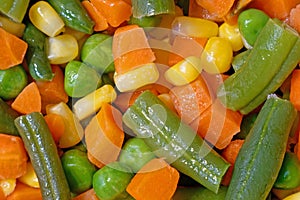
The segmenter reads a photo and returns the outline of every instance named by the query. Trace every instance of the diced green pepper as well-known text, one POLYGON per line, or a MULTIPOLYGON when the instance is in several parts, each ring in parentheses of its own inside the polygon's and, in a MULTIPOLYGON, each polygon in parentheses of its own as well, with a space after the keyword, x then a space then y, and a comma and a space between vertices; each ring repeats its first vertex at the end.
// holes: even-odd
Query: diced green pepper
POLYGON ((29 5, 29 0, 0 0, 0 12, 13 20, 19 23, 21 23, 26 13, 27 9, 29 5))
POLYGON ((9 105, 0 98, 0 117, 1 115, 0 122, 0 133, 3 133, 13 135, 19 135, 18 131, 14 123, 14 121, 19 115, 16 111, 12 109, 9 105))
POLYGON ((133 17, 137 18, 162 14, 175 14, 175 4, 174 0, 132 0, 132 3, 133 17))
POLYGON ((177 189, 173 197, 172 196, 172 200, 199 200, 203 199, 208 200, 224 200, 226 195, 227 189, 227 187, 223 186, 221 186, 217 194, 203 187, 198 187, 200 186, 196 187, 187 187, 177 188, 177 189))

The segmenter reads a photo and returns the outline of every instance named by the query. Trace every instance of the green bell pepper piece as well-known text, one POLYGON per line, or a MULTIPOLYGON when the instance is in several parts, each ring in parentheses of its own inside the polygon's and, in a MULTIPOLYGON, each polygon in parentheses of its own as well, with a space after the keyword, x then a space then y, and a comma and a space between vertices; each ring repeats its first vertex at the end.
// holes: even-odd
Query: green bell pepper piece
POLYGON ((0 0, 0 12, 2 13, 13 20, 19 23, 21 23, 22 22, 27 10, 29 3, 30 0, 0 0))
POLYGON ((224 200, 226 195, 227 189, 227 187, 223 186, 221 186, 217 194, 203 187, 198 187, 200 186, 196 187, 185 187, 177 188, 177 189, 173 197, 172 196, 172 200, 197 200, 201 199, 210 200, 224 200))
POLYGON ((93 176, 96 171, 96 167, 89 161, 86 153, 78 149, 73 149, 66 151, 63 155, 61 159, 62 164, 68 183, 70 187, 71 192, 78 194, 79 194, 91 188, 92 184, 93 176))
POLYGON ((14 121, 19 115, 16 111, 12 109, 9 105, 0 98, 0 117, 1 115, 0 122, 0 133, 3 133, 13 135, 19 135, 18 131, 14 123, 14 121))

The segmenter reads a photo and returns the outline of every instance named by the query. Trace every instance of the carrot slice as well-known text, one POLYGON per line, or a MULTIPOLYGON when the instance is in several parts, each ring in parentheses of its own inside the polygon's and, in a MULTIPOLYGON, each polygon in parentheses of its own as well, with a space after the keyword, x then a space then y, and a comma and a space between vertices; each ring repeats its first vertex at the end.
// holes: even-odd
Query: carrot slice
POLYGON ((191 127, 193 127, 201 137, 205 139, 217 148, 219 149, 223 149, 228 146, 232 139, 234 135, 240 131, 240 127, 242 119, 242 115, 238 112, 233 111, 224 107, 219 100, 215 100, 213 104, 200 115, 196 120, 191 123, 191 127))
POLYGON ((45 114, 44 118, 48 126, 53 138, 56 143, 57 144, 58 144, 61 137, 64 133, 65 129, 65 125, 63 117, 60 115, 52 113, 50 113, 46 115, 45 114))
POLYGON ((179 173, 176 169, 172 167, 162 159, 155 158, 150 161, 138 171, 138 173, 134 176, 129 184, 126 189, 127 192, 137 200, 151 200, 155 199, 168 200, 172 197, 175 192, 179 178, 179 173))
POLYGON ((7 197, 7 200, 22 200, 26 199, 35 200, 40 200, 44 199, 42 197, 41 190, 38 188, 34 188, 20 182, 17 182, 16 188, 15 188, 14 192, 7 197))
POLYGON ((16 36, 6 31, 2 28, 0 26, 0 61, 1 59, 0 66, 0 70, 4 70, 22 63, 27 50, 28 45, 27 43, 16 36))
POLYGON ((200 116, 202 112, 204 112, 212 103, 212 96, 209 91, 207 87, 207 85, 204 79, 200 76, 197 79, 191 83, 187 85, 174 87, 170 90, 170 96, 172 100, 173 104, 179 115, 183 121, 189 124, 190 123, 200 116))
POLYGON ((207 9, 209 13, 218 17, 219 18, 223 18, 230 10, 234 3, 234 0, 208 0, 210 1, 204 0, 196 0, 196 3, 205 9, 207 9))
POLYGON ((291 102, 298 111, 300 111, 300 71, 299 69, 295 69, 292 73, 291 83, 290 90, 290 100, 291 102))
POLYGON ((118 28, 115 32, 113 39, 113 44, 112 48, 114 59, 115 69, 118 74, 122 74, 130 70, 138 67, 141 65, 153 62, 155 60, 155 56, 149 45, 147 38, 145 34, 144 30, 136 25, 129 25, 118 28))
POLYGON ((20 113, 24 114, 28 114, 32 112, 41 112, 41 96, 38 88, 35 82, 32 82, 26 86, 18 95, 11 105, 12 108, 20 113))
POLYGON ((297 5, 295 8, 291 9, 290 14, 288 18, 288 22, 291 27, 292 27, 300 33, 300 5, 297 5))
POLYGON ((284 19, 288 16, 292 8, 293 8, 298 4, 300 3, 299 0, 253 0, 249 5, 249 7, 254 8, 260 9, 261 10, 268 14, 269 16, 273 18, 284 19))
POLYGON ((90 189, 79 195, 73 198, 72 200, 99 200, 99 198, 97 197, 95 192, 93 188, 91 189, 90 189))
POLYGON ((94 118, 90 121, 85 130, 85 139, 88 153, 90 154, 89 158, 93 158, 90 161, 98 166, 102 163, 104 165, 117 160, 119 154, 124 140, 125 134, 121 128, 122 116, 121 112, 119 111, 111 105, 107 103, 103 103, 101 109, 94 118))
POLYGON ((67 103, 68 101, 68 96, 65 91, 64 88, 64 75, 62 70, 59 66, 55 65, 52 65, 52 70, 54 74, 53 80, 49 81, 36 81, 41 97, 42 107, 42 112, 45 113, 46 106, 50 104, 56 104, 62 102, 67 103))
POLYGON ((93 5, 102 13, 104 17, 107 21, 112 27, 117 27, 123 23, 124 21, 128 21, 129 20, 132 13, 131 9, 131 5, 122 0, 90 0, 93 5))
POLYGON ((229 145, 223 150, 221 154, 225 160, 227 160, 231 165, 226 173, 223 178, 222 183, 223 185, 228 186, 229 184, 231 179, 234 166, 234 164, 238 155, 239 152, 244 142, 244 140, 238 139, 239 140, 235 140, 231 141, 229 145))
POLYGON ((107 29, 108 28, 108 24, 106 19, 101 12, 101 11, 96 8, 90 1, 86 0, 81 2, 84 7, 87 11, 87 12, 93 21, 95 22, 94 31, 103 31, 107 29))
POLYGON ((28 156, 27 155, 22 139, 20 137, 9 135, 4 134, 0 134, 0 147, 1 145, 0 152, 0 179, 14 179, 20 177, 26 173, 28 156))
POLYGON ((2 188, 0 186, 0 200, 6 200, 6 197, 2 188))

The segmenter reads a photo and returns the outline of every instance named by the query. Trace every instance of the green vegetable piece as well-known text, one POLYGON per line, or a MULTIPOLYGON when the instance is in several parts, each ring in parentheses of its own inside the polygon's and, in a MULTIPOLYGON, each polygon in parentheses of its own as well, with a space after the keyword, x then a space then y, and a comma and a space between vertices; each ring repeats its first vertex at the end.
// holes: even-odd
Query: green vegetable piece
POLYGON ((19 135, 18 131, 14 123, 14 121, 19 115, 16 111, 12 109, 9 105, 0 98, 0 117, 1 115, 0 122, 0 133, 3 133, 13 135, 19 135))
POLYGON ((132 169, 133 172, 138 172, 144 165, 155 157, 154 153, 151 150, 145 143, 143 139, 139 138, 132 138, 128 140, 127 140, 123 147, 119 157, 120 162, 125 164, 132 169))
POLYGON ((258 115, 256 120, 245 141, 237 157, 231 181, 226 196, 226 200, 243 200, 266 199, 274 184, 282 164, 290 131, 297 114, 296 110, 293 106, 290 101, 282 99, 274 95, 270 95, 258 115))
POLYGON ((56 11, 60 16, 66 25, 67 26, 74 29, 88 34, 92 34, 93 32, 94 23, 92 19, 91 19, 79 0, 47 0, 50 4, 56 11))
POLYGON ((102 81, 100 76, 99 75, 94 69, 79 61, 70 61, 66 66, 65 70, 64 85, 66 93, 71 97, 82 97, 88 94, 93 91, 99 87, 102 81))
POLYGON ((253 126, 256 120, 258 114, 256 113, 252 113, 243 117, 240 129, 240 132, 234 137, 237 139, 245 139, 248 134, 253 126))
POLYGON ((106 35, 108 34, 96 33, 98 34, 94 34, 87 39, 83 45, 81 52, 81 57, 82 61, 96 70, 100 74, 112 72, 114 71, 114 66, 112 50, 112 36, 106 35))
POLYGON ((152 16, 162 14, 175 14, 175 2, 172 0, 132 0, 132 7, 133 17, 138 18, 144 17, 147 16, 152 16))
POLYGON ((130 24, 135 24, 141 27, 155 27, 159 25, 161 21, 162 17, 163 16, 158 15, 154 15, 152 16, 148 16, 137 18, 136 18, 132 16, 131 17, 129 21, 127 22, 130 24))
POLYGON ((259 95, 254 98, 249 104, 239 110, 243 114, 247 114, 249 113, 257 107, 264 102, 268 95, 269 94, 273 93, 279 88, 292 72, 296 67, 300 59, 300 40, 298 37, 298 39, 288 56, 282 65, 280 69, 273 78, 267 86, 261 91, 259 95))
POLYGON ((10 18, 14 21, 20 23, 22 22, 25 15, 28 7, 29 5, 29 0, 0 0, 0 12, 10 18))
POLYGON ((110 163, 97 171, 94 175, 93 178, 93 188, 98 198, 102 200, 124 199, 132 199, 130 195, 126 192, 126 188, 130 181, 133 176, 133 174, 128 167, 118 162, 112 162, 114 163, 110 163))
POLYGON ((0 70, 0 97, 6 100, 12 99, 16 97, 23 89, 26 85, 27 85, 28 81, 27 75, 24 69, 21 65, 18 65, 5 70, 0 70))
POLYGON ((241 68, 246 62, 249 55, 251 51, 250 49, 247 50, 240 53, 235 56, 234 57, 232 61, 232 66, 235 72, 241 68))
POLYGON ((249 45, 253 46, 257 38, 261 31, 262 30, 269 19, 268 15, 262 11, 257 9, 252 8, 244 11, 239 14, 238 19, 238 25, 240 32, 241 33, 243 37, 249 45))
POLYGON ((24 41, 28 43, 28 49, 26 53, 26 59, 28 66, 30 75, 31 75, 34 80, 48 81, 52 80, 52 79, 54 75, 52 72, 51 66, 49 61, 47 57, 46 46, 46 35, 40 31, 32 24, 28 22, 24 31, 23 38, 24 41))
POLYGON ((177 188, 177 189, 173 197, 172 196, 172 200, 197 200, 201 199, 210 200, 224 200, 227 191, 227 187, 221 185, 217 194, 203 187, 185 187, 177 188))
POLYGON ((71 192, 78 194, 79 194, 91 188, 92 186, 92 182, 93 176, 96 171, 96 167, 89 161, 86 153, 80 150, 76 149, 73 149, 66 151, 63 155, 61 159, 62 164, 71 192))
POLYGON ((180 172, 192 178, 207 188, 217 193, 223 176, 230 165, 195 133, 191 127, 182 122, 178 116, 168 108, 153 94, 149 91, 145 91, 137 98, 134 104, 127 109, 123 116, 123 122, 128 127, 139 137, 143 139, 146 143, 158 157, 162 157, 180 172))
POLYGON ((248 56, 247 61, 240 69, 223 82, 218 89, 217 94, 220 101, 228 108, 236 111, 242 109, 264 90, 280 70, 290 52, 293 48, 298 38, 296 34, 288 29, 287 30, 283 24, 278 24, 277 21, 270 19, 264 27, 259 35, 255 44, 248 56))
POLYGON ((282 165, 277 178, 274 185, 275 188, 284 189, 293 189, 299 186, 300 186, 300 162, 296 154, 290 152, 286 152, 285 155, 282 165))
POLYGON ((63 170, 60 158, 58 154, 57 148, 50 131, 46 123, 42 114, 38 112, 34 112, 29 114, 21 116, 15 119, 15 124, 24 143, 26 149, 28 153, 33 167, 35 171, 39 181, 42 195, 44 200, 52 200, 56 199, 65 200, 71 200, 71 195, 67 180, 63 170))

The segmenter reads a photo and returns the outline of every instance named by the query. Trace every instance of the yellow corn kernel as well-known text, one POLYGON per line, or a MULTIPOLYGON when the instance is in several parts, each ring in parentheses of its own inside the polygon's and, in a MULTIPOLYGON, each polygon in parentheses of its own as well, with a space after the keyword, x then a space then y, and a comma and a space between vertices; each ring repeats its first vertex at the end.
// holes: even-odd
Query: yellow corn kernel
POLYGON ((63 64, 68 62, 72 60, 77 57, 79 49, 78 47, 78 43, 74 36, 68 34, 64 34, 54 37, 49 37, 48 40, 48 54, 47 56, 51 64, 63 64))
POLYGON ((292 194, 284 198, 283 200, 299 200, 300 198, 300 192, 298 192, 293 194, 292 194))
POLYGON ((228 39, 219 37, 211 37, 207 42, 203 51, 201 55, 201 65, 204 70, 209 73, 214 74, 222 73, 226 72, 230 69, 233 56, 233 52, 231 44, 228 39))
POLYGON ((68 148, 73 146, 79 143, 83 137, 84 133, 83 127, 81 125, 79 121, 67 104, 63 102, 59 102, 61 103, 46 106, 46 113, 48 114, 52 113, 57 114, 62 116, 65 124, 65 130, 63 134, 60 138, 58 146, 61 148, 68 148))
POLYGON ((16 186, 16 179, 7 179, 3 180, 0 180, 0 187, 1 187, 3 191, 5 196, 7 196, 13 192, 16 186))
POLYGON ((244 46, 243 44, 242 37, 241 35, 237 24, 235 25, 231 25, 227 23, 223 23, 219 28, 219 36, 225 38, 227 38, 231 43, 233 51, 239 51, 244 46))
POLYGON ((44 1, 38 1, 38 2, 31 6, 29 10, 29 17, 33 25, 48 36, 53 37, 57 35, 63 31, 65 25, 62 19, 61 18, 48 2, 44 1))
POLYGON ((201 72, 202 70, 201 65, 200 58, 193 56, 191 56, 179 62, 167 70, 164 75, 167 81, 176 86, 179 86, 187 84, 191 82, 196 79, 201 72))
POLYGON ((112 86, 108 84, 99 88, 93 92, 78 100, 73 106, 73 110, 77 118, 80 120, 84 119, 93 114, 97 112, 101 107, 104 102, 109 103, 113 102, 116 98, 117 96, 116 92, 112 86))
POLYGON ((114 77, 115 84, 118 90, 121 92, 131 91, 141 87, 149 84, 154 83, 158 80, 159 76, 159 72, 155 64, 156 63, 148 63, 137 68, 129 71, 123 74, 115 74, 114 77))
POLYGON ((36 188, 40 188, 39 182, 36 174, 32 166, 31 162, 28 162, 27 165, 27 170, 25 174, 19 178, 18 177, 18 181, 19 181, 29 186, 36 188))
POLYGON ((26 24, 20 23, 13 21, 7 17, 1 16, 0 17, 0 27, 1 27, 7 31, 8 32, 17 36, 18 37, 22 37, 26 26, 24 25, 26 24))
POLYGON ((217 23, 214 22, 209 20, 199 18, 184 16, 180 16, 175 18, 172 24, 172 28, 173 32, 177 33, 182 34, 193 37, 207 38, 215 36, 217 36, 218 32, 218 27, 217 23))

